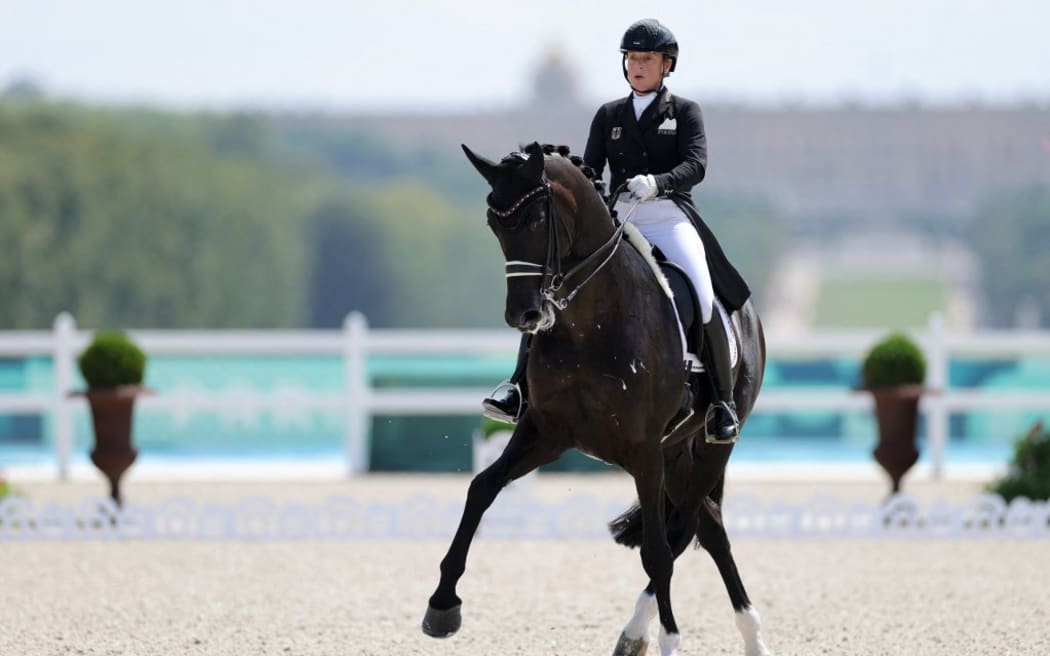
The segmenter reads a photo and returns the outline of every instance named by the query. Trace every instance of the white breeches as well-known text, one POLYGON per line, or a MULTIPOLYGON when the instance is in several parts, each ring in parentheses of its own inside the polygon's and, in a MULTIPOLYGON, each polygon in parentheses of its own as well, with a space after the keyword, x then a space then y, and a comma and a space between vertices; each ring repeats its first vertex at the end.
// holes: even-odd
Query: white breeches
MULTIPOLYGON (((686 214, 670 199, 658 199, 639 203, 629 218, 648 241, 658 247, 670 261, 684 269, 696 290, 700 302, 703 324, 711 321, 714 297, 713 286, 707 264, 704 246, 698 233, 686 214)), ((623 220, 628 214, 635 201, 622 193, 615 206, 618 217, 623 220)))

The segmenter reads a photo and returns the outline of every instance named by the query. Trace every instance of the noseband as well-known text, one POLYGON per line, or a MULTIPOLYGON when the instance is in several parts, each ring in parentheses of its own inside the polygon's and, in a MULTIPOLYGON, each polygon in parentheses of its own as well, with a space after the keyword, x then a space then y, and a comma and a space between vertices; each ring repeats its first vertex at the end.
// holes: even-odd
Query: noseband
POLYGON ((619 224, 610 239, 564 274, 561 269, 563 255, 558 235, 558 225, 562 225, 566 235, 570 234, 567 227, 563 225, 555 211, 554 194, 545 172, 541 185, 527 192, 505 210, 498 210, 489 203, 489 211, 498 218, 505 219, 526 207, 534 200, 543 195, 547 204, 548 224, 548 238, 546 258, 543 264, 517 260, 505 262, 506 278, 541 276, 540 294, 542 298, 559 310, 564 310, 578 293, 611 259, 623 238, 625 222, 619 224), (605 251, 609 252, 596 268, 568 293, 559 298, 556 294, 567 280, 574 278, 578 273, 603 255, 605 251))

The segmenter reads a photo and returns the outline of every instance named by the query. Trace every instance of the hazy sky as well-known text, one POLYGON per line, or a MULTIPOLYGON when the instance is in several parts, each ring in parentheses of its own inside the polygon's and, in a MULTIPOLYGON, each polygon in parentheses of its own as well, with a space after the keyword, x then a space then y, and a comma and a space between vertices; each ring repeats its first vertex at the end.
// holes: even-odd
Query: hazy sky
POLYGON ((530 94, 533 74, 549 47, 560 47, 577 69, 583 100, 597 103, 626 93, 619 69, 618 42, 625 28, 637 18, 654 16, 674 30, 681 47, 680 65, 668 86, 702 100, 723 99, 764 102, 832 102, 843 99, 885 102, 903 98, 934 103, 979 100, 991 102, 1050 98, 1050 0, 660 0, 648 3, 601 0, 449 0, 429 2, 413 0, 0 0, 0 88, 16 77, 31 77, 56 94, 98 100, 195 107, 267 106, 342 109, 483 109, 515 104, 530 94))

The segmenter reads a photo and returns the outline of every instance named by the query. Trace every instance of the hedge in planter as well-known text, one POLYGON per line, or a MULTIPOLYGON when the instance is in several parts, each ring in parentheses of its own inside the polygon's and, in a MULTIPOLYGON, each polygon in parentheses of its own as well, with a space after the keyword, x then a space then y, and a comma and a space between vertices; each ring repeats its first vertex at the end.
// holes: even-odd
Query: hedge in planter
POLYGON ((926 367, 925 356, 916 343, 903 333, 893 333, 875 344, 867 354, 862 364, 861 375, 864 387, 868 389, 906 385, 921 385, 925 379, 926 367))
POLYGON ((119 505, 121 501, 120 479, 137 457, 137 451, 132 444, 132 427, 134 403, 137 396, 145 391, 141 386, 146 363, 145 353, 122 332, 98 332, 78 360, 80 371, 89 389, 82 394, 87 398, 92 414, 95 441, 91 456, 92 461, 109 481, 111 498, 119 505))
POLYGON ((893 333, 876 343, 866 355, 861 366, 862 387, 873 395, 879 439, 872 455, 890 477, 894 494, 900 491, 900 480, 918 459, 919 453, 915 443, 918 417, 918 405, 926 370, 926 361, 922 351, 915 342, 903 333, 893 333))
POLYGON ((142 384, 146 360, 144 352, 122 332, 98 332, 78 360, 81 373, 90 389, 103 389, 142 384))

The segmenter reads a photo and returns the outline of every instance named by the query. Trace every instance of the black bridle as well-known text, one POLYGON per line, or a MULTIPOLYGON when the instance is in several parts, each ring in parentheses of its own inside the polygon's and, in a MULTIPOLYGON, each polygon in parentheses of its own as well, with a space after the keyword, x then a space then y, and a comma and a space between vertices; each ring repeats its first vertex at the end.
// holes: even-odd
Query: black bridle
MULTIPOLYGON (((560 224, 570 240, 572 235, 555 212, 554 194, 548 179, 544 173, 541 185, 527 192, 505 210, 499 210, 493 207, 490 199, 488 210, 500 220, 504 220, 532 205, 534 201, 543 198, 547 204, 548 228, 548 238, 546 258, 543 264, 514 260, 505 263, 506 278, 533 276, 541 276, 540 294, 542 298, 559 310, 564 310, 578 293, 611 259, 623 238, 625 222, 619 223, 611 238, 566 272, 562 274, 562 263, 563 255, 557 229, 560 224), (609 252, 598 266, 568 293, 559 298, 556 296, 566 281, 573 278, 589 265, 602 256, 605 251, 609 252)), ((608 204, 611 208, 620 189, 609 198, 608 204)))

